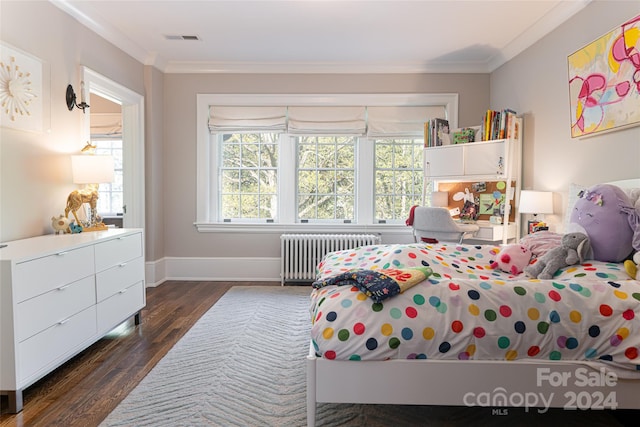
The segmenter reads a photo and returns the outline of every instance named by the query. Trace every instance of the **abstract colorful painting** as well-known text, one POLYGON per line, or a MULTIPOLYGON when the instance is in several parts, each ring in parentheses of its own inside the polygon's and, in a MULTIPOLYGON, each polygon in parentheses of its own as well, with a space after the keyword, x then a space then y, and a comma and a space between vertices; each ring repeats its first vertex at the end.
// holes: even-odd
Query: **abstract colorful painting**
POLYGON ((569 85, 571 117, 571 137, 579 137, 619 129, 640 124, 640 15, 638 15, 583 48, 568 56, 569 85))

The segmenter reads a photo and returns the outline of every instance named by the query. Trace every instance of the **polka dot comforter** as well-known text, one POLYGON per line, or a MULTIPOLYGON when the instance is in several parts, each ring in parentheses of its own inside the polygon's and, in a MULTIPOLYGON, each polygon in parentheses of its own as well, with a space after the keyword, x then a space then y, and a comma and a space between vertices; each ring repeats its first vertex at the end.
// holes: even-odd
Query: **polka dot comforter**
POLYGON ((600 361, 629 373, 640 374, 640 281, 630 280, 621 264, 595 261, 562 269, 550 280, 529 279, 523 275, 514 276, 488 267, 499 248, 494 246, 408 244, 367 246, 328 254, 318 266, 317 279, 323 280, 352 269, 408 268, 418 266, 430 267, 434 272, 428 279, 397 295, 377 303, 352 286, 328 286, 313 290, 311 295, 312 341, 318 355, 327 359, 352 360, 423 359, 494 360, 536 359, 574 361, 600 361))

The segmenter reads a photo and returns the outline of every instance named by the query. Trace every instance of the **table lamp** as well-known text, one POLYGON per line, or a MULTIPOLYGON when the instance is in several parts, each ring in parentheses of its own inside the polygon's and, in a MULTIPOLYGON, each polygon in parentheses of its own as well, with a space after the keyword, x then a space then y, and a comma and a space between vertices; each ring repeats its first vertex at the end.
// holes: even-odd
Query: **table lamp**
POLYGON ((522 214, 533 214, 535 220, 529 221, 529 232, 532 232, 532 226, 538 223, 537 214, 549 214, 553 213, 553 193, 551 192, 542 191, 522 190, 520 193, 520 197, 518 211, 522 214))
POLYGON ((434 207, 447 207, 448 205, 448 194, 450 194, 446 191, 435 191, 431 193, 431 206, 434 207))
POLYGON ((73 182, 76 184, 86 184, 83 189, 73 191, 68 195, 65 211, 65 216, 68 217, 70 211, 72 213, 78 225, 82 225, 84 231, 90 231, 107 230, 106 226, 97 215, 98 188, 100 183, 109 183, 113 181, 114 177, 114 162, 112 156, 100 155, 93 154, 93 146, 88 144, 89 149, 86 147, 82 150, 85 154, 71 156, 72 164, 73 182), (87 221, 80 221, 76 213, 85 203, 89 203, 89 213, 87 221))

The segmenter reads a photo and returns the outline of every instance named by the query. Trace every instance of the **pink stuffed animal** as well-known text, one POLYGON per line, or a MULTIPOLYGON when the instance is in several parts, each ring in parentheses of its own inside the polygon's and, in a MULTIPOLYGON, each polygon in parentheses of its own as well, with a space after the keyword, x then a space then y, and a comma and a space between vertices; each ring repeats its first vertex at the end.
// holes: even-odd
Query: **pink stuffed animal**
POLYGON ((519 244, 510 244, 502 247, 497 255, 495 260, 491 262, 490 267, 494 269, 498 268, 501 270, 513 275, 517 275, 523 272, 524 268, 527 267, 531 259, 532 255, 531 251, 526 246, 519 244))

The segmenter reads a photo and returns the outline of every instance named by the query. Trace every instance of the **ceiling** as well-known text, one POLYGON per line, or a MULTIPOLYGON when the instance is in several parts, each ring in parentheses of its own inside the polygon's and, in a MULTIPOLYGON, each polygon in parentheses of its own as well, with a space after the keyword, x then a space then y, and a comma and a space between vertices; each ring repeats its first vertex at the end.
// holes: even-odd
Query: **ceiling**
POLYGON ((491 72, 550 32, 588 4, 592 0, 439 0, 388 1, 378 0, 295 0, 283 1, 261 0, 201 0, 197 1, 141 0, 49 0, 92 30, 144 64, 152 65, 166 73, 398 73, 427 72, 486 73, 491 72), (193 35, 198 40, 188 40, 193 35))

